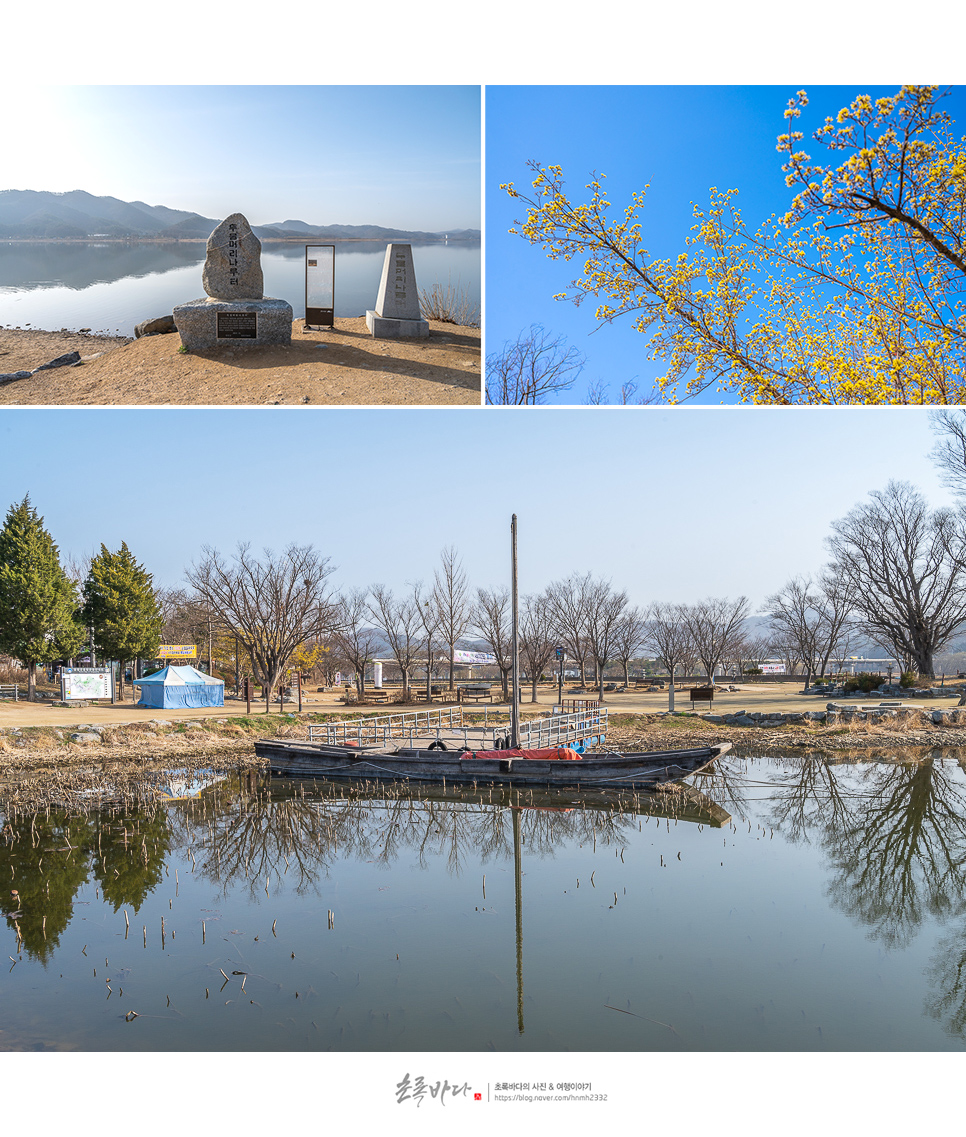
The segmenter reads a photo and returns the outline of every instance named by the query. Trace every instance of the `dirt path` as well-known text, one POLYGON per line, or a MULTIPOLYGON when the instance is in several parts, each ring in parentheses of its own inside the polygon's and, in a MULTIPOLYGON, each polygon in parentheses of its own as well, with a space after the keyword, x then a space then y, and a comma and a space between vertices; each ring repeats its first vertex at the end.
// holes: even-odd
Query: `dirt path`
POLYGON ((431 320, 429 339, 374 340, 366 328, 364 317, 336 319, 334 329, 306 331, 301 320, 294 322, 291 345, 250 348, 227 347, 203 353, 182 353, 178 333, 129 340, 70 332, 51 332, 0 328, 0 373, 29 370, 68 352, 79 351, 83 362, 0 384, 0 404, 21 405, 479 405, 481 384, 481 330, 431 320))

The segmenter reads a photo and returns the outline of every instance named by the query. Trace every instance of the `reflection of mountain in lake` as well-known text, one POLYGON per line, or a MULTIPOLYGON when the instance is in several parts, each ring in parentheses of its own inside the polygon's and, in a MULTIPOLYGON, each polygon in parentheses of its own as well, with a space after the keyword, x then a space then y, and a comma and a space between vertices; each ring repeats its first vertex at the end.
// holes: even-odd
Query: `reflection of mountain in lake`
POLYGON ((21 245, 11 244, 0 249, 0 287, 28 290, 47 288, 60 285, 75 290, 82 290, 94 284, 115 282, 127 278, 137 278, 197 264, 200 268, 205 256, 205 246, 197 244, 62 244, 38 243, 21 245))
MULTIPOLYGON (((0 244, 0 326, 110 330, 131 336, 140 321, 171 313, 174 306, 202 295, 202 268, 206 250, 203 242, 158 244, 36 242, 28 244, 0 244)), ((386 249, 385 241, 342 241, 336 243, 335 284, 335 316, 359 317, 375 302, 386 249)), ((428 291, 437 281, 443 289, 459 286, 472 306, 479 309, 481 292, 480 271, 481 249, 479 241, 413 243, 418 289, 428 291)), ((269 243, 262 247, 265 294, 289 301, 297 317, 304 313, 305 285, 305 243, 269 243)))

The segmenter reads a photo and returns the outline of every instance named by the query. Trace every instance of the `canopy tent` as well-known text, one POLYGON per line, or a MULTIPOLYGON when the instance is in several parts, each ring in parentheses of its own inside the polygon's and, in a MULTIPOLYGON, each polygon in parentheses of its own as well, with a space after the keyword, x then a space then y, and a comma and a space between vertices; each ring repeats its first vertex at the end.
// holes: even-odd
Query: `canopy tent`
POLYGON ((166 709, 183 707, 192 708, 224 705, 224 682, 204 673, 189 665, 177 666, 169 665, 160 671, 133 683, 142 689, 138 706, 166 709))

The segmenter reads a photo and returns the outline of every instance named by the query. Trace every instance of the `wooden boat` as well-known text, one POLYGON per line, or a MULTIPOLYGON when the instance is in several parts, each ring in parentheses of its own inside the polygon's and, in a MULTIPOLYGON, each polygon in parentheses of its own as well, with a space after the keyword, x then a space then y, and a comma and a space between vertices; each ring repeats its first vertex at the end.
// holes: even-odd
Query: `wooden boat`
POLYGON ((547 751, 494 750, 480 751, 382 746, 357 747, 267 739, 255 741, 256 755, 265 760, 272 775, 402 782, 430 782, 467 785, 490 785, 544 788, 602 788, 651 790, 698 772, 730 749, 731 743, 688 749, 650 752, 585 754, 571 759, 546 757, 547 751))
POLYGON ((327 742, 290 742, 269 739, 255 741, 256 756, 265 759, 271 775, 313 775, 329 778, 401 782, 429 782, 475 786, 486 785, 550 789, 577 788, 653 790, 702 770, 730 748, 730 743, 681 750, 623 753, 611 752, 582 754, 566 747, 542 750, 520 750, 519 708, 520 704, 516 514, 511 523, 512 689, 509 748, 474 751, 451 738, 447 742, 438 731, 436 740, 423 746, 386 744, 350 745, 327 742))

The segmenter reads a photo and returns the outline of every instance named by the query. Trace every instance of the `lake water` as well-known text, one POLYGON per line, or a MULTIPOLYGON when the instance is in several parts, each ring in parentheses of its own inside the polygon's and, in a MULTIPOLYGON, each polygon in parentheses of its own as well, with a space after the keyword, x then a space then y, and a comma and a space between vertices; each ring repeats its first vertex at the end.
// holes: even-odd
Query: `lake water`
POLYGON ((513 797, 504 792, 350 790, 331 784, 230 780, 197 798, 138 813, 10 819, 0 842, 5 970, 0 981, 0 1028, 5 1048, 152 1051, 528 1052, 533 1051, 963 1051, 966 1037, 966 759, 938 758, 916 765, 727 757, 692 792, 665 802, 660 794, 624 800, 513 797))
MULTIPOLYGON (((0 326, 27 327, 50 330, 90 328, 94 331, 133 336, 137 322, 170 313, 174 305, 203 296, 201 276, 205 255, 204 242, 170 244, 76 243, 30 243, 0 242, 0 326)), ((444 243, 412 243, 416 280, 420 291, 429 291, 435 283, 464 289, 472 305, 479 309, 481 293, 481 248, 479 240, 444 243)), ((355 318, 374 306, 386 248, 386 242, 336 242, 335 279, 335 315, 355 318)), ((304 316, 305 287, 304 244, 265 243, 261 252, 265 295, 286 300, 292 305, 295 319, 304 316)))

